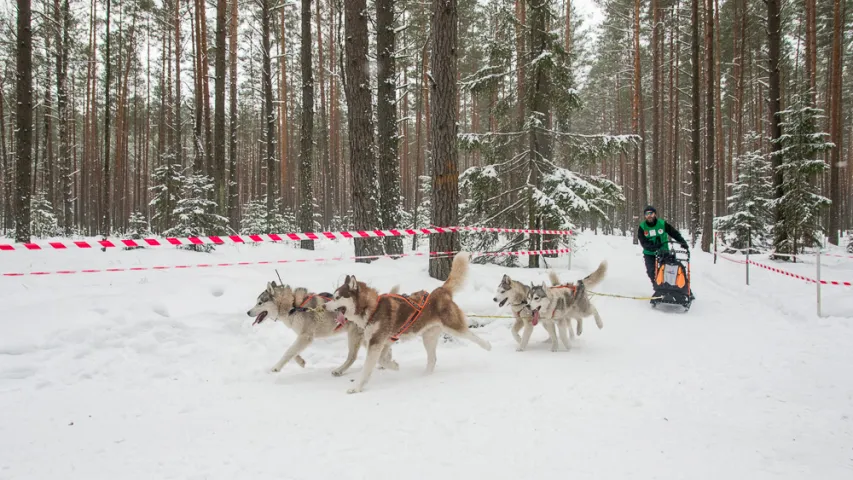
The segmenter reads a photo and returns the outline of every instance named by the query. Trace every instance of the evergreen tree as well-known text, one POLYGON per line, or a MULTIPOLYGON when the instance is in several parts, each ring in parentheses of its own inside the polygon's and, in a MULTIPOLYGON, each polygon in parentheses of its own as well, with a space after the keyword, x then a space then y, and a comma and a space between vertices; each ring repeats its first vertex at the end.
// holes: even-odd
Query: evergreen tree
POLYGON ((297 224, 294 212, 292 210, 281 207, 282 198, 276 198, 276 208, 271 212, 267 212, 266 206, 267 202, 266 196, 248 202, 244 207, 240 233, 244 235, 259 234, 282 233, 292 232, 297 230, 297 224))
MULTIPOLYGON (((558 18, 552 0, 526 1, 527 22, 519 25, 507 9, 497 11, 493 38, 487 44, 488 65, 463 80, 462 87, 487 100, 519 71, 518 83, 523 82, 523 88, 512 90, 495 104, 494 112, 497 130, 484 133, 459 135, 462 147, 479 150, 492 165, 470 169, 463 174, 462 197, 464 224, 498 224, 514 227, 536 229, 565 229, 576 223, 581 217, 611 222, 609 210, 624 199, 620 186, 606 179, 575 173, 602 157, 626 150, 634 141, 633 136, 588 135, 577 133, 572 126, 572 115, 583 106, 575 82, 575 52, 569 52, 564 38, 549 27, 551 19, 558 18), (514 36, 514 30, 530 44, 530 51, 519 53, 514 66, 512 45, 507 45, 506 38, 514 36), (494 180, 485 181, 493 172, 501 185, 493 196, 494 180), (482 203, 483 198, 491 198, 488 206, 482 203)), ((489 246, 505 251, 521 246, 519 235, 512 235, 504 239, 483 233, 465 235, 467 245, 489 246), (484 237, 480 240, 471 240, 476 236, 484 237)), ((557 248, 556 240, 533 235, 525 239, 530 250, 557 248)), ((531 257, 530 266, 537 266, 537 258, 531 257)))
POLYGON ((37 238, 46 238, 55 236, 60 234, 58 221, 53 211, 53 207, 49 201, 45 198, 44 192, 38 192, 32 197, 31 204, 31 222, 30 233, 37 238))
MULTIPOLYGON (((768 247, 771 240, 768 235, 771 224, 771 206, 773 193, 772 184, 772 172, 770 164, 759 148, 746 152, 736 160, 738 175, 737 181, 731 184, 732 193, 728 200, 729 215, 716 218, 715 229, 723 232, 728 243, 736 249, 768 247)), ((752 145, 758 145, 759 136, 754 132, 747 134, 747 142, 752 145)))
MULTIPOLYGON (((187 177, 184 183, 182 196, 172 213, 177 222, 175 226, 167 230, 164 234, 171 237, 193 237, 225 234, 228 219, 216 213, 217 209, 216 203, 210 200, 214 186, 212 178, 204 175, 192 175, 187 177)), ((215 247, 211 244, 201 244, 199 245, 183 245, 179 247, 195 251, 211 252, 215 247)))
POLYGON ((780 126, 785 133, 775 141, 777 145, 773 152, 781 157, 780 169, 783 179, 781 197, 773 202, 779 220, 773 227, 777 238, 784 238, 775 248, 779 253, 794 254, 801 252, 805 247, 820 246, 823 233, 821 222, 821 210, 829 205, 829 199, 821 195, 817 180, 825 174, 828 167, 822 157, 822 153, 832 148, 833 144, 825 140, 827 133, 817 131, 817 120, 823 118, 821 109, 811 107, 800 97, 796 97, 791 108, 780 112, 780 126))
POLYGON ((173 224, 173 217, 172 213, 178 201, 179 194, 184 185, 185 179, 179 164, 171 164, 167 162, 155 168, 152 177, 152 186, 150 190, 153 196, 149 204, 154 210, 152 221, 158 223, 160 232, 170 229, 173 224))
MULTIPOLYGON (((125 238, 130 239, 137 240, 149 237, 152 235, 149 224, 144 215, 140 211, 135 211, 130 216, 128 220, 128 229, 125 235, 125 238)), ((142 246, 137 247, 124 247, 123 250, 129 250, 141 248, 145 248, 142 246)))

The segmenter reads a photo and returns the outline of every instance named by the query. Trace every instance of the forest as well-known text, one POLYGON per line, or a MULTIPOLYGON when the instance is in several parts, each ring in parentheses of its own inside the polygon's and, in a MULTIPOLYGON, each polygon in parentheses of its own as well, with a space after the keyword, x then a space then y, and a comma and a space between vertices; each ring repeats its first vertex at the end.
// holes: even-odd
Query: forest
MULTIPOLYGON (((18 242, 58 236, 198 236, 464 225, 540 229, 594 229, 608 234, 633 235, 645 204, 653 204, 665 219, 690 233, 692 244, 709 252, 715 231, 732 247, 770 249, 785 254, 840 241, 853 222, 853 140, 850 0, 230 0, 2 0, 0 7, 0 227, 18 242)), ((545 235, 461 234, 430 236, 430 251, 548 248, 564 240, 545 235)), ((396 254, 405 249, 401 238, 355 239, 355 255, 396 254)))

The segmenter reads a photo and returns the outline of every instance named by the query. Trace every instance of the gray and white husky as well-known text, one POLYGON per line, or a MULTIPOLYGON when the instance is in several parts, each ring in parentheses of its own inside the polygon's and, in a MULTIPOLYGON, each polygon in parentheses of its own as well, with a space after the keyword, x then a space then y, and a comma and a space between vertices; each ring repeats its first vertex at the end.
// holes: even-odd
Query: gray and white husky
MULTIPOLYGON (((288 285, 276 285, 274 281, 268 283, 266 288, 257 298, 255 306, 246 313, 250 316, 256 318, 252 325, 259 324, 270 317, 274 321, 280 321, 297 334, 297 338, 271 370, 277 372, 292 359, 303 368, 306 362, 299 354, 312 343, 315 338, 328 337, 346 332, 348 339, 348 354, 344 364, 331 372, 335 376, 340 376, 354 363, 363 340, 363 333, 356 323, 352 322, 341 323, 336 320, 336 313, 324 310, 322 306, 333 298, 330 293, 311 294, 304 288, 293 289, 288 285)), ((396 371, 399 367, 393 359, 389 348, 379 360, 380 366, 396 371)))
MULTIPOLYGON (((528 293, 532 287, 515 280, 505 274, 498 286, 493 301, 497 303, 499 307, 509 304, 515 319, 511 332, 518 345, 516 351, 524 351, 527 347, 531 335, 534 328, 539 322, 539 318, 534 318, 534 314, 527 301, 528 293), (523 334, 519 337, 519 331, 524 328, 523 334)), ((543 326, 549 334, 552 344, 556 344, 557 338, 553 323, 550 319, 543 322, 543 326)), ((551 279, 554 286, 560 283, 554 274, 551 279)))
MULTIPOLYGON (((577 326, 577 335, 581 335, 583 330, 583 318, 593 316, 599 329, 603 328, 603 322, 595 306, 591 303, 586 288, 595 286, 602 281, 606 273, 607 267, 606 261, 602 261, 598 268, 592 273, 576 283, 559 284, 559 280, 554 272, 550 272, 549 277, 555 286, 547 287, 544 282, 529 289, 527 300, 528 304, 533 313, 533 319, 537 320, 541 319, 544 323, 548 320, 556 324, 559 329, 561 339, 567 350, 572 348, 566 330, 567 324, 572 338, 576 337, 570 327, 571 319, 575 319, 577 326)), ((559 348, 556 339, 552 337, 552 352, 559 348)))

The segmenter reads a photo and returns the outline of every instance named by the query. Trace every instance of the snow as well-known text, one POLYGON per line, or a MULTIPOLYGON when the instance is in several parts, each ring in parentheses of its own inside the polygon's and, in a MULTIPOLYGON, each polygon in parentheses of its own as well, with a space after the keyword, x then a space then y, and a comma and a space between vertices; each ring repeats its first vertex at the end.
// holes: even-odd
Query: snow
MULTIPOLYGON (((853 472, 853 290, 823 286, 825 318, 815 316, 815 286, 754 267, 750 270, 751 286, 745 287, 743 266, 699 252, 691 266, 697 300, 689 312, 653 309, 644 301, 595 297, 606 327, 599 331, 590 318, 571 351, 551 352, 543 328, 535 329, 528 351, 516 353, 508 319, 470 319, 488 324, 476 329, 493 347, 489 353, 466 341, 440 342, 435 374, 424 376, 426 356, 420 341, 404 342, 393 347, 401 371, 376 370, 363 394, 345 394, 360 371, 365 352, 343 378, 329 374, 346 356, 346 338, 319 340, 305 351, 306 369, 290 363, 278 374, 268 372, 295 336, 282 325, 269 322, 253 327, 246 313, 277 268, 285 282, 318 290, 333 290, 349 272, 384 291, 399 282, 404 292, 441 284, 428 276, 423 257, 371 263, 329 262, 99 274, 0 277, 0 412, 0 478, 244 479, 537 478, 607 479, 646 478, 850 479, 853 472)), ((210 254, 167 249, 2 252, 2 272, 310 258, 352 253, 350 242, 317 242, 315 253, 295 250, 293 244, 220 247, 210 254)), ((565 258, 547 260, 565 282, 582 278, 606 258, 610 271, 596 291, 626 295, 650 295, 640 250, 629 238, 580 234, 570 271, 565 258)), ((509 313, 491 301, 503 273, 526 282, 547 280, 547 270, 509 269, 493 265, 472 265, 468 282, 456 298, 463 311, 484 315, 509 313)), ((853 259, 827 258, 822 274, 841 280, 853 280, 853 259)), ((780 267, 809 275, 815 264, 804 263, 780 267)))

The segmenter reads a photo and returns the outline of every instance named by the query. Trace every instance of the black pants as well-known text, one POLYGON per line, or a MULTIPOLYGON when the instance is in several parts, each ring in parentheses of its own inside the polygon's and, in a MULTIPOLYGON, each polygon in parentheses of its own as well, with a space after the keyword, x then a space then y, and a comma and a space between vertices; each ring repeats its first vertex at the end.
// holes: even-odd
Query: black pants
POLYGON ((656 259, 655 255, 648 255, 644 254, 644 258, 646 269, 647 274, 654 287, 655 281, 655 267, 656 259))

